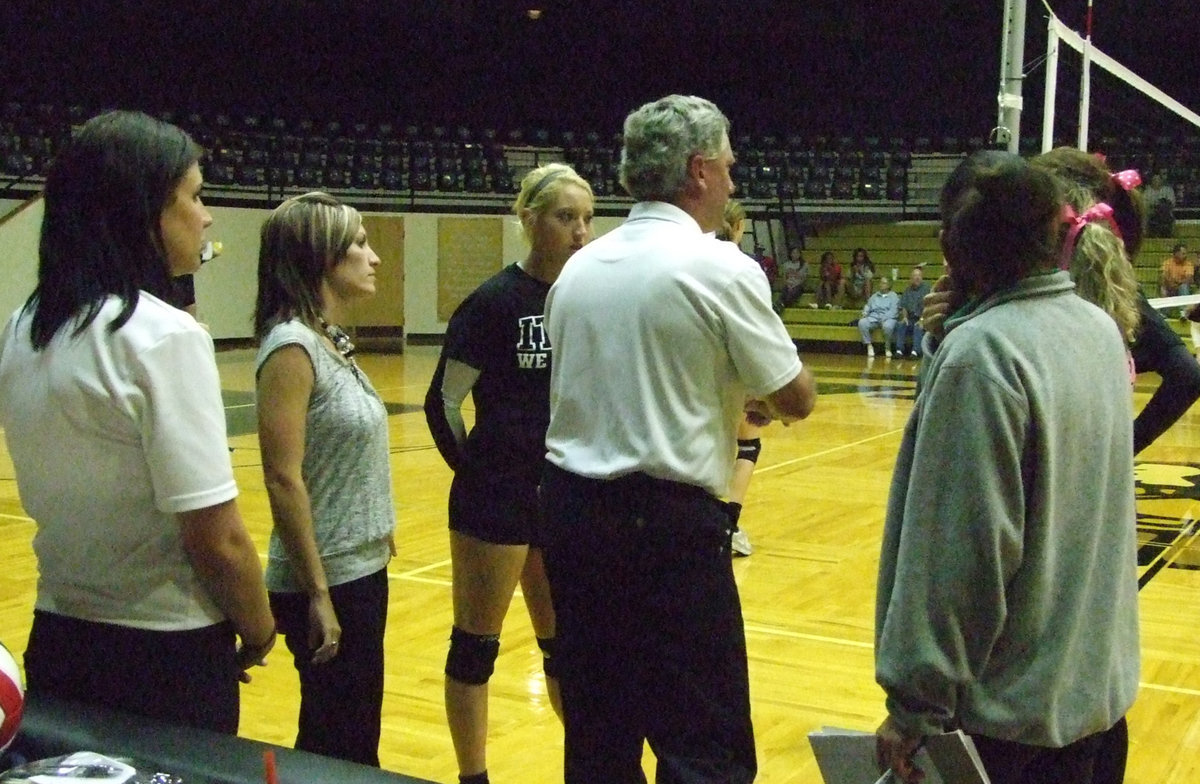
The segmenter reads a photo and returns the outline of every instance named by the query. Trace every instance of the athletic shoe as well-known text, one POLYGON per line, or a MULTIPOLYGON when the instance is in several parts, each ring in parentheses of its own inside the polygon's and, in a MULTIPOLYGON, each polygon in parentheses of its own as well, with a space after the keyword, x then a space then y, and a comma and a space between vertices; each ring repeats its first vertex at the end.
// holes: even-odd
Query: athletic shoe
POLYGON ((825 309, 830 310, 832 310, 834 306, 833 305, 832 303, 826 303, 825 308, 825 309))
POLYGON ((889 349, 885 349, 885 357, 888 358, 892 358, 893 354, 893 353, 890 348, 889 349))
POLYGON ((867 344, 866 349, 866 353, 868 358, 875 358, 875 352, 873 344, 867 344))
POLYGON ((809 308, 812 309, 818 309, 819 305, 818 304, 814 302, 809 304, 809 308))
POLYGON ((914 358, 918 358, 919 356, 918 352, 914 350, 910 352, 910 357, 914 358))
POLYGON ((733 532, 731 542, 731 549, 733 556, 748 556, 752 554, 753 549, 745 531, 739 528, 733 532))

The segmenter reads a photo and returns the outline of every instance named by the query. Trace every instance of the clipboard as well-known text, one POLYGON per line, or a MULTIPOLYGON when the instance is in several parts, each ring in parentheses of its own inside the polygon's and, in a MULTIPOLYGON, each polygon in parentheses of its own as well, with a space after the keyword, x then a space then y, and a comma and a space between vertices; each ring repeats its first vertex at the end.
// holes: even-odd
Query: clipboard
MULTIPOLYGON (((875 761, 876 734, 834 727, 824 727, 807 735, 823 779, 826 784, 878 784, 895 779, 889 772, 880 777, 875 761)), ((925 784, 991 784, 971 737, 960 730, 928 737, 914 757, 914 763, 926 772, 925 784)))

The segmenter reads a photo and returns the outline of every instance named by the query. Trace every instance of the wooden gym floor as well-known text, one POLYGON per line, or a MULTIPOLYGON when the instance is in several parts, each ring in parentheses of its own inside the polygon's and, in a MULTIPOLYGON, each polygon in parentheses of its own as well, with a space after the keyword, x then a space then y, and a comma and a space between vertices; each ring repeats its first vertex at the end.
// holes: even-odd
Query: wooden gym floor
MULTIPOLYGON (((805 353, 820 383, 820 399, 812 417, 791 427, 770 426, 742 519, 756 552, 733 563, 743 600, 761 783, 821 782, 805 734, 824 725, 872 731, 883 717, 882 693, 873 681, 872 641, 873 597, 881 526, 895 453, 912 404, 914 361, 805 353)), ((366 354, 359 360, 389 406, 393 480, 399 515, 398 557, 392 562, 386 688, 381 756, 383 767, 436 781, 455 782, 457 770, 443 712, 442 671, 451 621, 449 559, 444 506, 451 475, 433 446, 420 407, 439 349, 411 346, 404 355, 366 354)), ((1193 522, 1200 507, 1200 414, 1197 408, 1138 459, 1143 671, 1139 699, 1130 713, 1131 745, 1128 781, 1134 784, 1187 784, 1200 780, 1200 544, 1193 522)), ((509 616, 491 689, 490 773, 494 782, 561 780, 562 731, 547 700, 532 630, 518 597, 509 616)), ((0 638, 19 658, 28 640, 37 567, 29 546, 35 527, 21 509, 6 450, 0 455, 0 638)), ((271 522, 253 422, 253 352, 233 349, 219 354, 242 512, 263 554, 271 522)), ((298 708, 296 677, 281 643, 266 668, 255 670, 253 683, 243 687, 242 735, 283 745, 292 743, 298 708)), ((1135 407, 1143 406, 1158 377, 1146 376, 1136 386, 1135 407)), ((644 762, 652 780, 653 758, 648 751, 644 762)))

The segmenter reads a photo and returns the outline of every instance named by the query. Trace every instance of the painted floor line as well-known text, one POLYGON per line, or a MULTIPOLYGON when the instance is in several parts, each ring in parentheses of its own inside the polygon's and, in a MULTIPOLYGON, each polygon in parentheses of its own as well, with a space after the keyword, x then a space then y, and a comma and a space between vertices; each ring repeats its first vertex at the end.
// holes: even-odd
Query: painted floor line
MULTIPOLYGON (((412 579, 427 572, 447 566, 451 563, 450 559, 446 559, 441 561, 436 562, 414 569, 403 572, 396 573, 390 572, 388 574, 389 579, 412 579)), ((448 585, 450 581, 445 581, 448 585)))
MULTIPOLYGON (((402 579, 411 582, 442 587, 450 587, 453 583, 448 579, 417 576, 408 576, 401 578, 397 576, 389 574, 388 577, 393 580, 402 579)), ((517 591, 514 595, 520 594, 517 591)))
POLYGON ((1195 697, 1200 697, 1200 689, 1195 689, 1180 687, 1162 685, 1144 682, 1139 682, 1139 688, 1172 693, 1195 697))
POLYGON ((832 448, 773 464, 756 468, 756 473, 765 473, 817 458, 832 454, 848 449, 860 446, 882 438, 890 437, 903 432, 902 427, 853 442, 837 446, 832 448))
MULTIPOLYGON (((791 638, 870 650, 874 644, 840 638, 790 631, 778 628, 753 624, 745 624, 746 634, 759 634, 767 636, 791 638)), ((1200 689, 1164 685, 1146 682, 1139 682, 1139 687, 1144 689, 1172 693, 1192 697, 1200 697, 1200 689)))
POLYGON ((745 624, 745 629, 748 634, 759 634, 767 636, 792 638, 816 642, 823 642, 831 644, 864 649, 873 649, 873 643, 869 643, 828 636, 791 631, 779 628, 754 624, 745 624))

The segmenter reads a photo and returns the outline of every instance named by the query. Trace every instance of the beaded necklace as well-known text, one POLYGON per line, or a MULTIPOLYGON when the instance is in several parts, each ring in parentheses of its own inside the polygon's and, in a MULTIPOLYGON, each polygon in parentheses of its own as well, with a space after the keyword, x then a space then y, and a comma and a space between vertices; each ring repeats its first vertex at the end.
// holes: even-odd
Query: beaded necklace
POLYGON ((357 373, 358 368, 354 358, 355 347, 349 336, 341 327, 329 323, 322 317, 319 321, 321 327, 336 349, 347 361, 357 373))

